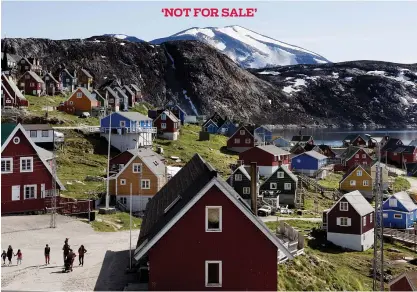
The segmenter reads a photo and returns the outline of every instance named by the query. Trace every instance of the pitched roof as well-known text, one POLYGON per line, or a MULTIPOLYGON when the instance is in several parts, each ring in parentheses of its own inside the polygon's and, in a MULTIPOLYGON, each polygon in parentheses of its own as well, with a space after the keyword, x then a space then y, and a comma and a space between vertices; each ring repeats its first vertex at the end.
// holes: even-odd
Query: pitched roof
POLYGON ((408 163, 406 164, 407 172, 414 176, 417 176, 417 163, 408 163))
POLYGON ((177 103, 174 107, 175 108, 176 108, 180 111, 184 113, 184 115, 187 115, 186 111, 181 108, 177 103))
POLYGON ((85 69, 81 69, 81 73, 82 72, 89 78, 93 78, 93 76, 85 69))
POLYGON ((317 150, 321 150, 321 148, 316 145, 310 144, 306 144, 304 147, 304 148, 306 151, 310 151, 314 149, 314 150, 318 152, 317 150))
POLYGON ((265 145, 261 146, 256 146, 256 148, 258 148, 262 150, 271 154, 279 156, 280 155, 290 155, 290 152, 287 151, 274 145, 265 145))
POLYGON ((397 153, 406 153, 410 154, 414 153, 414 152, 416 148, 416 146, 411 146, 405 145, 407 146, 400 146, 394 149, 392 152, 397 153))
MULTIPOLYGON (((363 149, 364 148, 353 146, 349 146, 346 151, 341 155, 342 159, 348 160, 354 156, 359 150, 363 149)), ((365 153, 367 153, 366 150, 365 153)))
POLYGON ((415 139, 413 140, 409 143, 409 146, 417 146, 417 139, 415 139))
POLYGON ((249 174, 244 165, 242 165, 240 166, 234 170, 233 174, 227 179, 230 180, 230 179, 235 173, 239 171, 246 177, 250 180, 251 180, 251 178, 249 174))
POLYGON ((4 143, 8 138, 15 128, 16 126, 16 124, 12 123, 1 123, 1 145, 5 144, 4 143))
POLYGON ((400 139, 394 138, 390 138, 384 146, 382 147, 381 152, 383 152, 393 150, 399 146, 400 145, 402 145, 402 141, 400 139))
POLYGON ((22 125, 25 130, 52 130, 53 128, 48 124, 22 124, 22 125))
POLYGON ((132 88, 137 91, 140 91, 139 87, 135 84, 130 84, 131 88, 132 88))
POLYGON ((195 154, 187 164, 171 179, 168 182, 147 204, 144 221, 143 220, 135 254, 135 259, 138 260, 184 215, 212 186, 216 186, 223 191, 226 196, 274 243, 289 259, 293 258, 290 252, 283 244, 250 210, 233 188, 217 175, 217 171, 208 163, 203 160, 198 154, 195 154))
POLYGON ((417 271, 406 271, 395 278, 390 282, 388 284, 392 292, 391 287, 391 286, 397 282, 404 277, 406 278, 412 289, 412 291, 417 291, 417 271))
POLYGON ((208 121, 212 120, 218 127, 222 126, 225 121, 225 119, 223 119, 217 112, 215 113, 208 119, 204 122, 202 126, 204 127, 208 122, 208 121))
POLYGON ((123 87, 131 96, 135 94, 134 93, 128 85, 124 85, 123 87))
POLYGON ((83 87, 78 87, 78 89, 77 87, 71 95, 70 98, 77 92, 75 91, 81 90, 84 95, 90 100, 93 101, 97 101, 97 99, 91 94, 92 93, 85 88, 83 87))
POLYGON ((266 179, 264 183, 266 183, 269 179, 270 177, 275 176, 276 176, 278 171, 282 170, 283 171, 288 175, 296 182, 298 181, 298 177, 292 173, 286 165, 282 165, 266 179))
POLYGON ((326 150, 328 150, 334 153, 335 154, 337 154, 333 149, 331 146, 322 144, 317 146, 324 152, 326 150))
MULTIPOLYGON (((15 94, 18 98, 22 100, 26 100, 26 98, 25 97, 17 86, 15 82, 9 77, 4 74, 2 74, 2 76, 13 90, 14 91, 13 94, 15 94)), ((12 94, 10 91, 9 94, 12 94)), ((3 78, 2 81, 4 81, 3 78)))
POLYGON ((298 156, 306 154, 307 155, 314 158, 319 160, 326 159, 328 158, 326 156, 319 153, 313 150, 309 151, 307 151, 298 155, 294 156, 293 158, 298 156))
POLYGON ((112 90, 108 85, 106 88, 105 86, 105 90, 109 92, 109 94, 113 96, 114 98, 118 98, 118 96, 114 90, 113 92, 113 88, 112 90))
POLYGON ((48 72, 48 74, 47 72, 43 78, 45 79, 46 76, 49 76, 52 80, 53 81, 57 83, 59 83, 56 79, 52 74, 48 72))
MULTIPOLYGON (((401 192, 395 193, 390 197, 395 197, 404 207, 408 211, 410 212, 416 210, 417 208, 417 206, 411 198, 409 194, 407 192, 403 191, 401 192)), ((386 199, 389 200, 389 199, 390 198, 386 199)))
POLYGON ((343 141, 348 142, 352 142, 359 137, 361 137, 365 142, 366 140, 359 134, 350 134, 344 138, 343 141))
POLYGON ((119 87, 115 87, 114 90, 115 91, 119 94, 123 96, 122 97, 127 99, 128 97, 123 90, 119 87))
POLYGON ((71 78, 76 78, 72 75, 74 74, 72 74, 67 70, 69 69, 63 69, 63 73, 64 72, 71 78))
POLYGON ((340 201, 344 198, 348 201, 350 205, 354 208, 359 215, 362 216, 366 215, 374 211, 374 209, 372 206, 363 196, 358 190, 357 190, 350 192, 343 195, 332 207, 329 211, 329 212, 336 206, 337 206, 340 201))
POLYGON ((300 135, 302 136, 298 135, 296 135, 292 137, 291 142, 306 142, 313 138, 311 135, 304 135, 306 136, 300 135))
MULTIPOLYGON (((146 165, 155 175, 165 175, 165 158, 148 148, 140 148, 138 149, 130 149, 126 151, 130 152, 133 156, 134 157, 130 160, 133 162, 135 157, 139 157, 146 165)), ((126 164, 127 167, 130 163, 130 162, 126 164)))
POLYGON ((170 111, 168 110, 164 110, 159 116, 155 118, 155 120, 159 118, 162 114, 164 114, 170 119, 174 122, 178 122, 180 121, 176 115, 170 111))
POLYGON ((44 82, 35 72, 31 71, 27 71, 26 73, 28 73, 35 81, 40 83, 44 83, 44 82))
POLYGON ((98 96, 99 98, 104 100, 105 98, 100 94, 98 90, 94 89, 92 93, 95 93, 97 98, 98 96))
POLYGON ((355 165, 346 171, 346 172, 342 177, 342 178, 339 183, 341 183, 349 176, 358 168, 359 168, 366 173, 371 177, 371 171, 369 167, 369 166, 365 168, 364 166, 360 165, 355 165))
POLYGON ((119 111, 111 114, 118 114, 130 120, 136 121, 140 121, 147 120, 147 121, 152 120, 152 119, 138 112, 127 112, 119 111))
POLYGON ((255 130, 259 128, 263 128, 268 131, 272 132, 272 130, 270 126, 266 125, 259 125, 261 126, 257 126, 255 130))
POLYGON ((36 145, 35 144, 36 151, 40 157, 41 157, 46 161, 47 161, 54 158, 54 153, 43 148, 36 145))

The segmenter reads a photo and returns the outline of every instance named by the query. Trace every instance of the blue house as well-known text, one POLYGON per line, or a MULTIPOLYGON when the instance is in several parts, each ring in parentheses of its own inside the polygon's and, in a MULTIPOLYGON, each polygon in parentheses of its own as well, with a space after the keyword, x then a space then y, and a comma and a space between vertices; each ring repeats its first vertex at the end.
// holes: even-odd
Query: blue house
POLYGON ((313 176, 315 172, 316 172, 327 164, 327 157, 313 150, 311 150, 295 156, 291 158, 291 167, 293 172, 302 173, 309 176, 313 176))
POLYGON ((262 125, 260 126, 255 128, 254 133, 255 140, 255 144, 261 144, 268 143, 272 141, 272 131, 268 126, 262 125))
POLYGON ((218 129, 217 133, 220 134, 230 137, 235 133, 239 126, 235 123, 229 119, 227 119, 218 129))
POLYGON ((278 147, 291 147, 291 146, 290 142, 282 137, 278 137, 272 141, 272 144, 278 147))
POLYGON ((146 146, 152 146, 153 139, 157 129, 153 125, 153 120, 150 118, 137 112, 115 112, 100 120, 100 131, 102 136, 109 140, 109 130, 111 127, 110 143, 112 146, 118 149, 122 152, 130 149, 134 149, 146 146))
POLYGON ((387 199, 383 204, 383 219, 384 227, 400 229, 404 229, 413 227, 413 223, 417 220, 417 206, 406 192, 402 191, 394 194, 387 199))
POLYGON ((215 113, 215 114, 203 123, 202 127, 202 131, 204 132, 208 132, 212 134, 216 134, 218 131, 219 127, 223 125, 225 121, 219 114, 215 113))

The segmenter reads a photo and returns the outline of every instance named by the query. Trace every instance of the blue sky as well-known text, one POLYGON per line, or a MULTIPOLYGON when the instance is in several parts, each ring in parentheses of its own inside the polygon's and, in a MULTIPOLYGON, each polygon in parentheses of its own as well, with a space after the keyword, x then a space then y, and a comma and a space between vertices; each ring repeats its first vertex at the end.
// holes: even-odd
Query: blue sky
POLYGON ((404 63, 417 63, 417 2, 337 2, 298 2, 180 2, 119 2, 97 1, 93 2, 63 1, 37 2, 20 2, 2 1, 1 22, 2 37, 38 37, 56 39, 81 38, 108 33, 123 33, 147 40, 168 36, 191 27, 224 26, 236 24, 273 38, 314 51, 334 62, 365 59, 380 60, 404 63), (185 8, 190 7, 240 8, 253 7, 258 9, 254 18, 165 18, 160 10, 167 7, 185 8))

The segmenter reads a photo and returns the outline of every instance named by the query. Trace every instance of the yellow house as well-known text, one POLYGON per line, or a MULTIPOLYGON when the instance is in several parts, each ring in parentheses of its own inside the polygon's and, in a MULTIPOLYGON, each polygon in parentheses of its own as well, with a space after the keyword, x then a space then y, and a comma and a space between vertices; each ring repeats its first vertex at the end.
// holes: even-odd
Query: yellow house
POLYGON ((343 177, 339 184, 339 190, 349 192, 357 190, 361 192, 364 197, 368 198, 372 198, 373 182, 370 170, 364 169, 361 165, 357 165, 349 170, 343 177))
POLYGON ((136 154, 123 166, 117 174, 110 177, 109 182, 109 193, 116 196, 117 201, 121 203, 128 209, 130 209, 130 195, 132 192, 132 212, 141 211, 145 210, 147 202, 164 186, 167 180, 167 174, 165 162, 162 156, 158 155, 150 149, 141 148, 136 151, 131 151, 136 154))

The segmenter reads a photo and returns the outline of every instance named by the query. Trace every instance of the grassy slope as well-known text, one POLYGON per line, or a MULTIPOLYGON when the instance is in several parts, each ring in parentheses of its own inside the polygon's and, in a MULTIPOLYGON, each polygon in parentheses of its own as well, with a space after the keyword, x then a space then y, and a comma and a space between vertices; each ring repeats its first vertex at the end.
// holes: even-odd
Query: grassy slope
MULTIPOLYGON (((130 216, 128 213, 118 212, 114 214, 109 214, 105 215, 99 214, 96 215, 96 221, 90 223, 95 231, 104 232, 111 232, 118 231, 129 230, 130 226, 130 216)), ((132 216, 132 229, 139 229, 142 223, 142 219, 138 218, 132 216)))
POLYGON ((339 187, 339 183, 342 178, 343 174, 339 173, 331 173, 323 179, 318 181, 319 184, 324 187, 330 188, 334 188, 338 189, 339 187))
POLYGON ((394 193, 397 192, 407 190, 412 187, 410 183, 406 178, 399 176, 400 177, 396 177, 393 184, 393 189, 394 193))
MULTIPOLYGON (((332 245, 323 246, 327 240, 320 239, 306 240, 305 251, 306 254, 286 263, 279 265, 278 270, 279 277, 278 290, 296 291, 317 290, 346 290, 350 291, 355 290, 372 290, 372 278, 368 277, 372 262, 373 254, 373 248, 364 252, 348 252, 332 245)), ((416 256, 413 252, 398 244, 393 244, 385 243, 385 259, 389 261, 399 259, 404 256, 416 256), (401 252, 388 252, 388 248, 396 248, 401 252)), ((306 235, 307 230, 319 226, 318 223, 309 222, 297 220, 286 221, 306 235)), ((388 266, 394 276, 408 269, 417 269, 417 267, 410 264, 397 264, 388 266)), ((270 229, 275 231, 277 222, 266 223, 270 229)))

